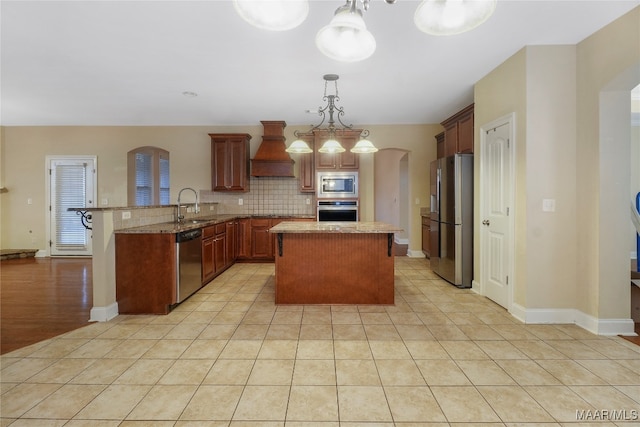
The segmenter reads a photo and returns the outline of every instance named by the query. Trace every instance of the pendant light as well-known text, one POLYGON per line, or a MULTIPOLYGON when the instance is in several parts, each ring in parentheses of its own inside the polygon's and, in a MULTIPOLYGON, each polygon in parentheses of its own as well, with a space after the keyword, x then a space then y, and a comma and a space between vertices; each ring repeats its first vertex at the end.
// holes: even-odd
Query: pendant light
POLYGON ((309 4, 308 0, 234 0, 233 4, 238 14, 246 21, 257 28, 275 31, 283 31, 292 29, 300 25, 307 17, 309 10, 309 4))
POLYGON ((434 35, 453 35, 465 32, 473 29, 485 22, 493 13, 495 9, 497 0, 424 0, 417 8, 414 15, 414 21, 417 27, 423 32, 434 35))
MULTIPOLYGON (((322 116, 321 122, 304 133, 305 134, 318 130, 324 130, 328 132, 329 137, 317 151, 321 153, 338 153, 345 152, 345 149, 335 137, 342 131, 353 129, 353 125, 345 125, 340 118, 344 115, 344 107, 337 107, 335 103, 339 101, 337 81, 340 77, 336 74, 327 74, 322 77, 325 81, 325 87, 323 100, 327 102, 327 106, 318 108, 318 114, 322 116), (334 92, 327 95, 327 89, 330 82, 334 82, 334 92), (336 116, 341 128, 336 127, 334 116, 336 116), (327 127, 322 127, 328 113, 327 127)), ((361 131, 361 139, 350 151, 354 153, 373 153, 379 150, 367 138, 369 134, 368 130, 361 131)), ((313 151, 304 140, 301 139, 301 133, 295 130, 294 134, 297 139, 285 150, 290 153, 311 153, 313 151)))
POLYGON ((376 51, 376 42, 374 37, 367 29, 363 17, 362 10, 357 7, 357 0, 348 0, 346 4, 338 8, 329 24, 322 28, 316 35, 316 45, 321 52, 328 57, 335 60, 345 62, 354 62, 363 60, 371 56, 376 51))

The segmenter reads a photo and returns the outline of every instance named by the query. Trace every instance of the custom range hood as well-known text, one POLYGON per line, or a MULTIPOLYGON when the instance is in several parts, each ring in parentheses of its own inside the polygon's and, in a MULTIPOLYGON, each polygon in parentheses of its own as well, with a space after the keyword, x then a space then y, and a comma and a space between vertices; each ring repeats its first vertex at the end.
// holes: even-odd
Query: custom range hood
POLYGON ((254 157, 251 161, 251 176, 258 177, 294 177, 293 167, 294 162, 286 151, 284 132, 286 125, 285 121, 261 121, 264 128, 264 132, 263 139, 254 157))

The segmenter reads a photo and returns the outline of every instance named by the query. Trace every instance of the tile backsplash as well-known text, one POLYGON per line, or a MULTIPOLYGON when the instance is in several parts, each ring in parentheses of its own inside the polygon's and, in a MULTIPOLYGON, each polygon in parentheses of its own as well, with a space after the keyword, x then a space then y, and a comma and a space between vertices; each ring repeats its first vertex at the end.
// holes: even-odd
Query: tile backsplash
POLYGON ((242 193, 232 193, 216 192, 201 190, 200 195, 202 202, 209 202, 218 203, 217 211, 221 214, 275 215, 315 215, 315 195, 311 193, 301 193, 298 179, 292 178, 268 177, 250 177, 250 192, 242 193))

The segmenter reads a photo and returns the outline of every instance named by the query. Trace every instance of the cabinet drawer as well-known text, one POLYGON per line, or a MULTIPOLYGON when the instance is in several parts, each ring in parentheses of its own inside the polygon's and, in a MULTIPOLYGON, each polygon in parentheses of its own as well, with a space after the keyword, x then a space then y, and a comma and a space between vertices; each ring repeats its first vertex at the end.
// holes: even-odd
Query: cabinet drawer
POLYGON ((261 218, 257 219, 252 217, 251 222, 252 227, 269 227, 270 225, 270 219, 266 218, 261 218))
POLYGON ((216 226, 207 226, 202 229, 202 238, 204 239, 212 237, 216 234, 216 226))
POLYGON ((215 231, 216 235, 226 233, 226 224, 224 223, 220 223, 215 225, 215 231))

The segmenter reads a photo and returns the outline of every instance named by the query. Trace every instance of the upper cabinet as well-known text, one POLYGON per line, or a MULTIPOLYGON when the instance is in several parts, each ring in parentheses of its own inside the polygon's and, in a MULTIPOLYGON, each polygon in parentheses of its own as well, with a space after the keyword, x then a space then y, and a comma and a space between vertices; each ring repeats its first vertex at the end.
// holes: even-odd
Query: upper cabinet
MULTIPOLYGON (((336 135, 336 138, 346 150, 341 153, 333 153, 335 154, 317 152, 315 156, 316 160, 315 165, 316 169, 349 170, 359 170, 359 159, 358 154, 350 152, 360 138, 361 130, 347 130, 341 131, 336 135)), ((314 131, 315 146, 316 150, 321 147, 324 141, 328 139, 329 135, 327 131, 314 131)))
POLYGON ((443 150, 439 149, 442 145, 440 139, 442 134, 437 135, 436 139, 438 146, 438 157, 445 157, 450 156, 456 153, 473 153, 474 139, 474 104, 472 104, 445 120, 441 124, 445 129, 444 133, 443 150))
POLYGON ((316 155, 314 145, 314 136, 312 133, 300 134, 299 138, 307 143, 314 152, 302 154, 301 153, 299 161, 299 173, 300 191, 304 193, 315 192, 315 157, 316 155))
POLYGON ((211 138, 212 174, 212 191, 245 192, 249 191, 249 168, 250 142, 251 136, 248 134, 208 134, 211 138))

